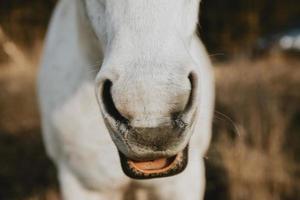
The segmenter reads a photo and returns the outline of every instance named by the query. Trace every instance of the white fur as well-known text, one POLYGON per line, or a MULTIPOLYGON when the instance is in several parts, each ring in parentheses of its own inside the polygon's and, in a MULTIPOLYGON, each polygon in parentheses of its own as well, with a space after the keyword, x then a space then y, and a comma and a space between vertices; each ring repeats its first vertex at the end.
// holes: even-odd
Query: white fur
MULTIPOLYGON (((131 184, 140 186, 136 193, 139 198, 151 199, 155 197, 162 200, 180 200, 185 199, 194 200, 203 198, 205 184, 204 171, 204 166, 202 157, 209 145, 211 134, 211 125, 214 95, 214 87, 210 61, 201 43, 195 34, 198 12, 199 0, 84 0, 60 0, 53 16, 47 38, 43 60, 38 83, 44 141, 49 155, 55 163, 58 169, 63 198, 67 200, 85 200, 122 199, 123 194, 131 184), (189 162, 187 169, 177 176, 144 181, 131 180, 122 173, 117 150, 105 126, 100 112, 95 93, 96 84, 101 77, 123 77, 124 81, 114 92, 114 98, 126 103, 117 104, 118 108, 135 114, 147 119, 151 115, 157 118, 165 116, 170 108, 166 108, 167 104, 160 103, 168 100, 173 94, 179 91, 186 92, 191 88, 181 74, 186 74, 191 70, 196 71, 199 80, 198 95, 198 117, 190 143, 189 162), (141 105, 146 111, 139 110, 140 100, 136 96, 142 96, 147 105, 141 105), (143 96, 141 91, 154 94, 154 96, 143 96), (138 83, 145 80, 154 84, 150 85, 138 83), (136 93, 131 93, 132 88, 140 86, 136 93), (166 82, 173 77, 173 82, 166 82), (149 116, 142 116, 146 112, 149 116), (100 73, 97 67, 101 66, 100 73), (131 96, 134 100, 128 101, 131 96), (148 195, 150 191, 153 196, 148 195)), ((150 120, 152 125, 156 123, 150 120)))

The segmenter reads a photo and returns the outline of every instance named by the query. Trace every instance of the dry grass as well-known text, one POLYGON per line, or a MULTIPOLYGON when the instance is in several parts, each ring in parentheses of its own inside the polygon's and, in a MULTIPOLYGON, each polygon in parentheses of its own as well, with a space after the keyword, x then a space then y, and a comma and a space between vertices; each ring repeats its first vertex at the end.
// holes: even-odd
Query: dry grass
MULTIPOLYGON (((207 200, 229 199, 234 200, 277 200, 300 199, 299 163, 296 159, 300 152, 299 126, 300 110, 300 64, 295 61, 287 60, 278 55, 274 55, 269 58, 256 62, 238 61, 216 66, 217 92, 217 108, 214 130, 214 138, 208 157, 208 175, 207 200)), ((35 200, 39 199, 52 200, 59 199, 54 169, 51 163, 46 157, 40 136, 39 119, 35 89, 35 78, 41 50, 41 42, 36 42, 32 48, 23 49, 8 38, 4 33, 0 31, 0 51, 4 51, 5 62, 0 63, 0 154, 2 158, 0 162, 0 199, 9 200, 19 199, 26 200, 35 200)))
POLYGON ((6 60, 0 63, 0 158, 1 156, 0 165, 0 199, 6 200, 23 199, 25 200, 30 199, 57 200, 57 184, 55 178, 55 172, 51 162, 46 157, 40 134, 40 125, 35 88, 35 78, 41 50, 41 42, 36 42, 33 47, 25 51, 4 34, 0 26, 0 49, 5 55, 6 60))
POLYGON ((300 187, 299 167, 295 157, 300 151, 296 149, 300 142, 300 137, 290 137, 299 134, 300 125, 292 122, 294 118, 298 118, 300 110, 300 95, 299 91, 300 85, 300 64, 293 61, 290 63, 285 59, 277 55, 273 55, 270 59, 266 59, 262 61, 254 62, 241 61, 228 64, 225 66, 217 66, 216 70, 217 86, 217 110, 221 111, 234 121, 233 123, 227 120, 223 121, 216 120, 216 127, 214 141, 210 153, 211 158, 208 162, 213 166, 217 166, 217 169, 222 169, 226 179, 222 184, 227 184, 227 189, 230 200, 268 200, 291 199, 298 199, 300 187), (291 138, 297 139, 291 144, 291 138), (294 132, 289 132, 293 126, 294 132))
POLYGON ((0 117, 1 115, 0 126, 1 130, 7 132, 18 132, 19 130, 30 129, 39 126, 39 118, 36 104, 37 104, 35 92, 35 79, 37 66, 41 49, 41 42, 36 42, 33 47, 25 51, 7 37, 2 30, 0 25, 0 48, 5 53, 8 58, 5 63, 1 63, 0 68, 0 117))

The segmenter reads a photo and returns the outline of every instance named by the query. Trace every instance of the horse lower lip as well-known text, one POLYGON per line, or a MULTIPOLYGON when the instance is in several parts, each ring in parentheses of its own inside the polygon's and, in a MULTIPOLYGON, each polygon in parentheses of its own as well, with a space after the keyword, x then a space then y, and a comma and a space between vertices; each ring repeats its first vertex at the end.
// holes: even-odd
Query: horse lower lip
POLYGON ((180 157, 182 153, 180 153, 176 155, 169 158, 161 158, 153 160, 147 161, 138 161, 128 160, 129 165, 133 168, 144 173, 156 173, 166 171, 169 169, 176 160, 177 158, 177 161, 181 159, 180 157))
POLYGON ((188 145, 184 150, 180 152, 176 155, 171 157, 165 158, 160 158, 152 160, 146 161, 135 161, 128 158, 123 154, 119 152, 122 168, 125 174, 131 178, 138 179, 146 179, 163 177, 172 176, 180 173, 186 168, 188 159, 188 145))

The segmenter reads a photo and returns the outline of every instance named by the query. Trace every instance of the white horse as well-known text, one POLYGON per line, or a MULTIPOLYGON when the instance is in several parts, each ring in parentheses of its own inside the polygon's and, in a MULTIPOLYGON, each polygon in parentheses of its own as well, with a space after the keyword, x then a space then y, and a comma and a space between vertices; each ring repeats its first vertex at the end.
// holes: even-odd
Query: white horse
POLYGON ((196 27, 200 0, 60 0, 54 13, 46 41, 45 51, 38 81, 43 133, 47 152, 57 166, 63 199, 68 200, 148 199, 173 200, 198 200, 203 198, 205 184, 203 156, 209 145, 210 140, 214 97, 214 86, 211 65, 206 52, 196 34, 196 27))

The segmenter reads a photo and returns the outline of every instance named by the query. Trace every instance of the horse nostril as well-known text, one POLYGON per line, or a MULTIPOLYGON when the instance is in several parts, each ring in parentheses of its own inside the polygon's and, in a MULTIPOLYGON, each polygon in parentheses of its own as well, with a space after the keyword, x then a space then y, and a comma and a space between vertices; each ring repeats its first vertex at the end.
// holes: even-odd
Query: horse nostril
POLYGON ((102 92, 102 99, 104 106, 105 111, 112 117, 117 121, 124 123, 128 123, 128 119, 123 116, 117 109, 114 103, 111 92, 112 85, 113 85, 111 81, 109 80, 105 80, 107 81, 104 81, 102 92))
POLYGON ((188 112, 195 104, 197 94, 196 93, 198 85, 198 82, 196 73, 192 72, 191 72, 188 77, 189 81, 190 81, 191 89, 188 101, 184 110, 184 112, 188 112))
POLYGON ((192 116, 194 116, 194 112, 196 108, 197 104, 197 89, 198 85, 197 74, 193 72, 191 72, 188 77, 190 85, 190 91, 188 95, 188 98, 183 110, 182 110, 178 112, 173 112, 171 116, 172 116, 172 121, 173 127, 181 130, 185 130, 186 127, 189 126, 190 120, 192 120, 192 116))
POLYGON ((176 119, 181 119, 182 116, 187 114, 190 113, 191 110, 195 110, 194 109, 197 104, 197 89, 198 85, 197 74, 193 72, 191 72, 188 77, 190 85, 190 89, 191 87, 189 94, 187 94, 188 96, 188 98, 183 109, 179 111, 175 112, 172 113, 173 122, 174 121, 178 120, 176 119))

